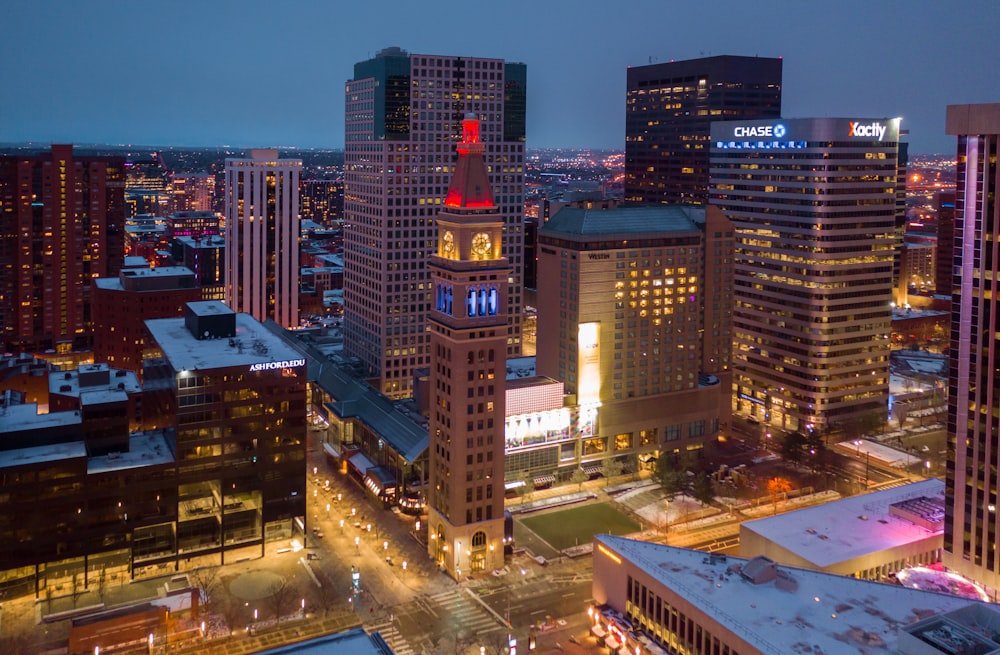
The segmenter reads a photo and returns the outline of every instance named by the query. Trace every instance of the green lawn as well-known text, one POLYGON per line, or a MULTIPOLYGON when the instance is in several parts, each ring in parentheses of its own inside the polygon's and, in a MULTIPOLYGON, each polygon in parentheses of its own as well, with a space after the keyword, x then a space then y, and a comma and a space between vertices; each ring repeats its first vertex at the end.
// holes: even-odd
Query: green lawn
POLYGON ((608 504, 601 503, 580 506, 560 511, 524 517, 517 519, 557 550, 592 542, 594 534, 607 533, 619 535, 629 534, 640 530, 640 525, 608 504))

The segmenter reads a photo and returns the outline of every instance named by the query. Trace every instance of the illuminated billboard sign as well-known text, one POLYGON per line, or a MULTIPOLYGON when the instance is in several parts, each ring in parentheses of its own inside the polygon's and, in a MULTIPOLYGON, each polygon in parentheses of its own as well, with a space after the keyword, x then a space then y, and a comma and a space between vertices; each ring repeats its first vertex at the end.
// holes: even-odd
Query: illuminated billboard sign
POLYGON ((792 119, 737 121, 720 121, 711 123, 711 136, 715 149, 743 148, 778 149, 798 149, 810 147, 809 142, 868 141, 890 144, 898 141, 900 118, 805 118, 792 119))
POLYGON ((284 360, 278 361, 257 363, 250 365, 249 370, 251 372, 299 367, 305 365, 306 361, 303 357, 303 359, 284 360))
POLYGON ((876 138, 881 142, 886 132, 886 125, 877 121, 873 121, 869 123, 862 123, 858 121, 849 121, 848 137, 859 137, 876 138))
POLYGON ((600 322, 591 322, 578 324, 578 368, 579 372, 578 401, 581 405, 600 402, 601 371, 600 366, 600 322))

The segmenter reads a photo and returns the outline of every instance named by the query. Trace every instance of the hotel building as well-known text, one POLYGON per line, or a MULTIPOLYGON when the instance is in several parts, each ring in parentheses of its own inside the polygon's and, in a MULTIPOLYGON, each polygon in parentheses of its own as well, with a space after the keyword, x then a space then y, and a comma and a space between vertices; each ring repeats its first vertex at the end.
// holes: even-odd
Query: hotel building
POLYGON ((502 252, 504 219, 493 199, 484 154, 486 147, 480 140, 480 120, 472 112, 463 122, 463 139, 457 146, 458 158, 443 205, 437 216, 437 249, 428 262, 433 302, 429 315, 431 357, 427 511, 428 553, 453 578, 486 569, 504 546, 504 469, 505 393, 509 264, 502 252))
POLYGON ((246 312, 261 322, 270 319, 285 327, 296 327, 299 323, 298 299, 299 293, 299 178, 303 163, 297 159, 278 159, 278 151, 273 149, 255 149, 249 159, 225 159, 226 182, 225 197, 226 231, 225 301, 235 312, 246 312))
POLYGON ((712 125, 710 201, 722 209, 735 226, 734 409, 790 431, 856 429, 874 420, 884 421, 887 413, 897 155, 898 119, 824 118, 719 122, 712 125))
POLYGON ((505 227, 497 242, 512 268, 507 295, 509 304, 506 352, 513 356, 521 353, 521 328, 526 66, 497 59, 411 54, 397 48, 386 48, 372 59, 355 64, 354 78, 346 83, 344 227, 345 283, 345 344, 348 354, 359 359, 378 389, 394 398, 412 396, 414 370, 430 366, 428 316, 433 302, 427 262, 438 246, 434 219, 441 207, 456 164, 454 145, 461 139, 461 123, 468 111, 479 117, 490 188, 505 227))
POLYGON ((627 68, 625 201, 644 203, 706 203, 709 178, 709 126, 716 121, 781 117, 782 59, 724 55, 681 61, 675 61, 627 68))
POLYGON ((724 431, 730 422, 730 379, 733 227, 718 208, 677 205, 655 205, 606 209, 564 208, 538 231, 538 374, 564 382, 566 393, 575 396, 578 414, 573 430, 580 435, 579 454, 584 466, 615 457, 626 463, 638 457, 698 449, 724 431))
POLYGON ((996 202, 1000 185, 1000 167, 997 160, 1000 137, 1000 104, 948 106, 946 117, 946 132, 958 136, 956 192, 952 251, 939 254, 952 262, 951 285, 937 293, 951 293, 952 307, 947 435, 948 439, 947 494, 944 565, 994 590, 1000 588, 1000 560, 997 556, 998 527, 997 512, 1000 457, 997 437, 1000 421, 1000 370, 995 360, 1000 354, 1000 336, 994 282, 1000 273, 997 245, 1000 238, 1000 203, 996 202))
POLYGON ((125 177, 123 159, 111 157, 75 156, 72 145, 52 145, 50 152, 33 156, 0 156, 0 272, 0 330, 4 351, 29 352, 84 350, 91 348, 92 332, 90 306, 91 278, 117 276, 122 263, 125 225, 124 193, 125 177))

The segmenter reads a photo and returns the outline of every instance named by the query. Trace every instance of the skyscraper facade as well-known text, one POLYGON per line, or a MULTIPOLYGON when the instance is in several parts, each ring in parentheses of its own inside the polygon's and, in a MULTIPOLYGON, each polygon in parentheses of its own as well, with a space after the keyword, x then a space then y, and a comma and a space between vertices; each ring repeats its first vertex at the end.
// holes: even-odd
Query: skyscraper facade
MULTIPOLYGON (((564 382, 566 393, 576 396, 580 415, 572 430, 579 434, 579 455, 584 462, 599 463, 610 457, 637 471, 638 461, 701 448, 727 428, 730 416, 733 281, 733 227, 719 208, 678 205, 658 205, 604 209, 565 207, 538 231, 538 373, 564 382)), ((570 449, 559 456, 564 461, 577 455, 570 449)))
POLYGON ((709 180, 709 126, 716 121, 781 117, 782 59, 724 55, 628 68, 627 76, 626 107, 626 154, 624 199, 629 202, 652 203, 705 203, 709 180))
POLYGON ((410 54, 395 47, 355 65, 354 78, 346 84, 344 239, 345 344, 348 354, 358 358, 381 391, 395 398, 412 395, 412 370, 430 365, 428 319, 432 301, 426 259, 436 251, 437 236, 434 218, 441 208, 456 161, 453 145, 461 138, 461 123, 468 111, 479 116, 488 177, 504 227, 498 242, 512 269, 508 287, 509 321, 505 339, 507 355, 520 354, 520 326, 523 223, 526 65, 495 59, 410 54))
POLYGON ((279 159, 277 150, 271 149, 252 150, 249 159, 225 159, 226 178, 225 203, 227 220, 226 239, 226 304, 235 311, 247 313, 262 322, 270 318, 283 327, 298 327, 299 263, 299 179, 303 163, 297 159, 279 159))
POLYGON ((91 278, 117 276, 124 258, 124 159, 110 157, 74 156, 72 145, 52 145, 50 152, 33 156, 0 156, 0 330, 5 350, 35 352, 48 350, 65 351, 90 348, 92 340, 90 306, 91 278))
POLYGON ((855 422, 884 421, 887 413, 898 126, 897 119, 820 119, 714 122, 711 133, 711 202, 720 206, 735 226, 734 394, 736 410, 789 430, 821 431, 861 426, 855 422))
POLYGON ((944 552, 944 565, 993 589, 1000 587, 1000 559, 997 555, 998 527, 997 510, 1000 421, 1000 374, 995 360, 1000 353, 997 322, 1000 311, 997 306, 995 282, 1000 274, 1000 258, 996 249, 1000 234, 1000 205, 996 198, 1000 187, 1000 167, 997 160, 1000 138, 1000 104, 948 106, 946 117, 946 133, 958 136, 956 187, 952 251, 938 253, 952 262, 951 286, 937 293, 951 293, 952 301, 947 439, 948 443, 944 552))
POLYGON ((430 382, 428 521, 428 554, 453 577, 497 567, 496 561, 502 561, 504 529, 504 454, 508 289, 510 267, 502 252, 504 219, 494 202, 484 157, 486 146, 480 140, 480 122, 472 112, 463 124, 463 139, 457 148, 459 157, 443 205, 437 216, 437 246, 428 263, 432 304, 429 313, 431 365, 430 382))

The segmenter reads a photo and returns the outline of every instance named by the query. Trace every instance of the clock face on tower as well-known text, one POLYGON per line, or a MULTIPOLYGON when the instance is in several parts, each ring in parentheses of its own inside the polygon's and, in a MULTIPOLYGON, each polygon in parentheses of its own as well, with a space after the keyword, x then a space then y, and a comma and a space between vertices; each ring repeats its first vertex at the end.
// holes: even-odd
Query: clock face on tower
POLYGON ((446 256, 450 256, 454 253, 455 247, 454 235, 451 231, 445 230, 442 235, 442 251, 446 256))
POLYGON ((480 232, 473 236, 471 249, 473 254, 480 258, 485 258, 492 254, 492 245, 490 237, 486 232, 480 232))

